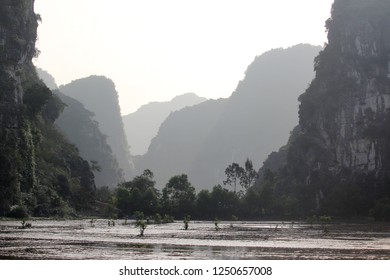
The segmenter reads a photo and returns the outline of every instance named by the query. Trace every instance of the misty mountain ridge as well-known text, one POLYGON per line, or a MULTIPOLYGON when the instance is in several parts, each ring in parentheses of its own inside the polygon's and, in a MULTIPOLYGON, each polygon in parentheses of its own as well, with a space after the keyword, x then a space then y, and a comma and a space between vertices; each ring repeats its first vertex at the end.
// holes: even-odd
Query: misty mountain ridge
POLYGON ((259 167, 270 152, 277 150, 287 141, 290 132, 298 121, 298 104, 297 99, 314 77, 313 62, 322 47, 302 44, 285 49, 274 49, 256 57, 253 63, 248 67, 244 79, 238 83, 237 89, 229 98, 206 101, 200 104, 171 113, 161 126, 157 136, 153 139, 146 154, 135 159, 136 174, 147 168, 154 172, 157 183, 160 187, 165 185, 169 178, 176 174, 188 174, 189 179, 198 189, 211 187, 222 182, 225 178, 224 169, 233 161, 242 164, 248 158, 252 159, 255 167, 259 167))
POLYGON ((151 102, 140 107, 136 112, 123 116, 123 121, 128 143, 130 147, 132 155, 141 155, 147 152, 147 150, 153 137, 155 137, 162 122, 173 112, 184 108, 188 106, 192 106, 208 100, 206 98, 200 97, 193 93, 188 93, 183 95, 175 96, 172 100, 164 102, 151 102))
POLYGON ((102 76, 90 76, 85 78, 77 79, 66 85, 62 85, 58 88, 62 93, 75 99, 82 103, 86 109, 94 113, 100 129, 103 134, 107 135, 107 142, 111 148, 113 153, 117 160, 119 166, 123 171, 125 179, 130 179, 133 169, 132 162, 130 158, 129 148, 125 134, 120 109, 118 95, 113 81, 106 77, 102 76))
POLYGON ((113 155, 112 150, 107 141, 107 136, 100 131, 99 124, 95 119, 95 113, 87 110, 81 102, 60 92, 55 82, 55 78, 49 73, 43 69, 37 68, 37 72, 40 78, 48 87, 52 89, 54 94, 59 97, 65 106, 55 123, 71 143, 75 144, 82 157, 90 162, 95 167, 93 171, 95 178, 95 183, 97 187, 106 186, 113 188, 119 183, 124 181, 123 172, 119 167, 116 157, 113 155))
POLYGON ((79 101, 67 96, 56 90, 55 92, 66 106, 55 123, 71 142, 75 144, 83 158, 87 160, 97 167, 93 170, 95 177, 95 183, 97 187, 106 186, 113 188, 115 187, 124 180, 121 168, 119 168, 117 160, 113 154, 111 148, 107 142, 107 136, 100 131, 98 122, 94 120, 94 113, 87 110, 84 107, 79 101))

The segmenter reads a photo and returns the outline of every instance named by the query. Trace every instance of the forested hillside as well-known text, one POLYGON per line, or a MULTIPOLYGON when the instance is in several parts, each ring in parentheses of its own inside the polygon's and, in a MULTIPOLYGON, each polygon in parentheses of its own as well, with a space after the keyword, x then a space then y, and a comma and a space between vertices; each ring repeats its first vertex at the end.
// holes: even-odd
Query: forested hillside
POLYGON ((64 108, 62 102, 40 81, 32 64, 32 59, 38 52, 35 48, 35 43, 37 36, 38 16, 33 12, 34 0, 21 0, 19 1, 2 1, 0 7, 0 137, 0 214, 16 217, 22 217, 32 214, 36 216, 62 215, 68 215, 83 211, 89 211, 93 205, 95 192, 94 177, 88 162, 81 158, 77 150, 54 126, 54 122, 64 108))

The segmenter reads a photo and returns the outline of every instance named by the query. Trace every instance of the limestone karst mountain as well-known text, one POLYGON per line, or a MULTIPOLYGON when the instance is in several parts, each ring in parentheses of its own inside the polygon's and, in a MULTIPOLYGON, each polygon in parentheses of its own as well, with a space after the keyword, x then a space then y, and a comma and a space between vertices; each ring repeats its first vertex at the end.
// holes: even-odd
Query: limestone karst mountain
POLYGON ((101 132, 107 136, 107 142, 110 146, 119 166, 123 171, 125 180, 126 179, 130 178, 133 170, 132 162, 130 158, 130 154, 126 136, 124 131, 118 98, 118 94, 115 88, 115 84, 108 78, 101 76, 89 76, 91 77, 82 78, 65 85, 60 86, 59 89, 62 93, 75 99, 82 103, 86 109, 94 113, 96 121, 98 122, 101 132))
POLYGON ((65 106, 55 123, 68 139, 71 143, 75 144, 83 158, 89 161, 95 167, 93 171, 95 176, 95 182, 97 187, 108 186, 112 188, 124 180, 123 173, 119 166, 110 146, 107 144, 107 136, 100 131, 99 124, 95 119, 95 114, 85 109, 82 103, 60 92, 55 82, 55 78, 45 70, 38 68, 37 73, 42 80, 61 100, 65 106))

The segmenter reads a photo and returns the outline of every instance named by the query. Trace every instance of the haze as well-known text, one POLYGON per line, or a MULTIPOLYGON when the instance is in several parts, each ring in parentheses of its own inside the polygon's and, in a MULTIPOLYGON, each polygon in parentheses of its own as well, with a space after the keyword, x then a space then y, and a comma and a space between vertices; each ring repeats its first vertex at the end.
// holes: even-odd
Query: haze
POLYGON ((38 28, 39 38, 37 46, 42 53, 35 61, 36 65, 50 72, 55 78, 58 85, 65 84, 73 80, 95 74, 107 76, 115 82, 119 96, 122 115, 132 112, 142 105, 151 101, 167 101, 177 95, 189 92, 208 98, 228 97, 235 89, 239 80, 243 78, 246 69, 256 56, 272 48, 287 47, 301 43, 320 45, 327 41, 324 24, 330 13, 332 0, 285 0, 263 1, 259 0, 219 1, 210 1, 198 0, 194 1, 172 0, 159 1, 99 0, 36 0, 35 9, 42 17, 42 22, 38 28))

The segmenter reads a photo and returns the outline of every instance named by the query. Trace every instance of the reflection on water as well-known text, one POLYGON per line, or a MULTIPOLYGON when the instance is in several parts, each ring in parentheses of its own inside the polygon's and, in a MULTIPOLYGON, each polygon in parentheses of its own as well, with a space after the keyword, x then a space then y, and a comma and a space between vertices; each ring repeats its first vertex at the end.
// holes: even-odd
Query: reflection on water
POLYGON ((221 230, 215 231, 214 222, 192 222, 188 231, 184 230, 182 223, 177 223, 147 226, 144 237, 138 236, 139 232, 133 225, 122 225, 121 221, 115 226, 108 226, 107 220, 97 220, 92 228, 88 220, 55 221, 49 220, 34 220, 32 229, 21 229, 19 221, 0 221, 0 258, 7 259, 390 259, 390 225, 384 224, 333 223, 326 226, 301 223, 281 222, 237 222, 232 226, 228 222, 220 224, 221 230))

